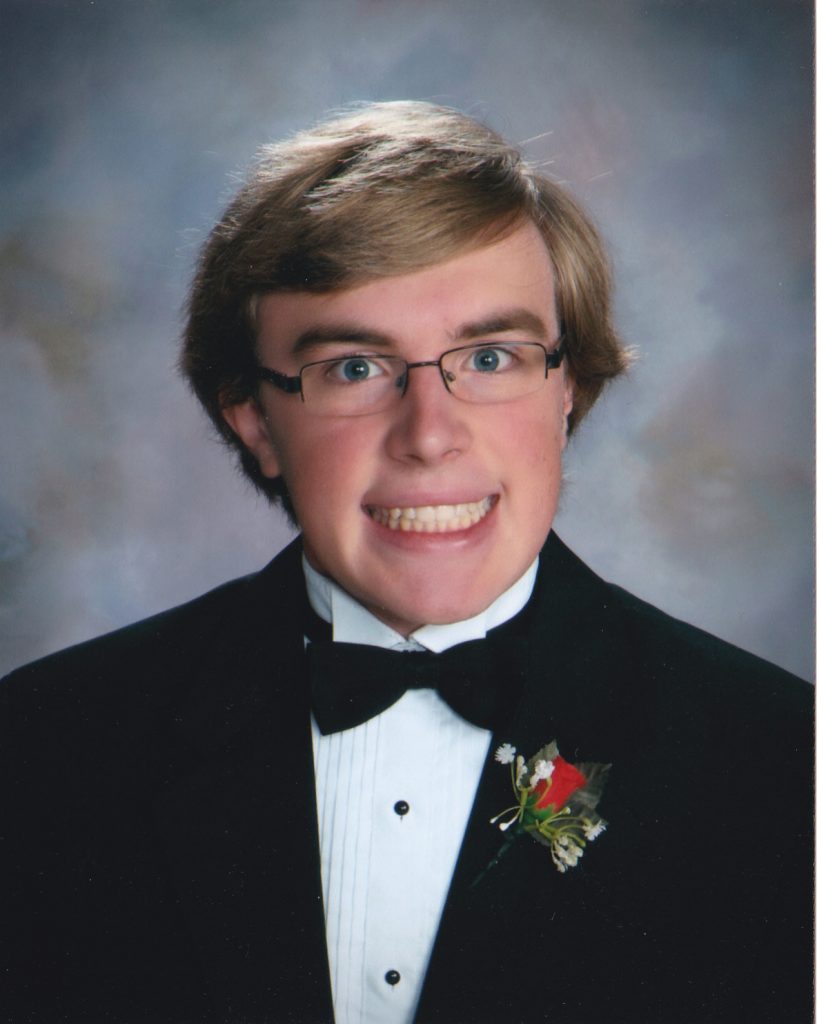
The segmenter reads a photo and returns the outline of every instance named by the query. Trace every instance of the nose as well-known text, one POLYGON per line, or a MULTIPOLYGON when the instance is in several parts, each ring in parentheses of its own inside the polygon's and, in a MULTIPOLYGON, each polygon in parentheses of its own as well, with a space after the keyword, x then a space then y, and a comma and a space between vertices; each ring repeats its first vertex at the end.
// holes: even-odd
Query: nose
POLYGON ((452 458, 468 449, 473 439, 468 421, 468 407, 449 393, 444 385, 437 363, 412 363, 407 390, 393 412, 394 419, 387 436, 387 451, 392 458, 415 463, 431 464, 452 458))

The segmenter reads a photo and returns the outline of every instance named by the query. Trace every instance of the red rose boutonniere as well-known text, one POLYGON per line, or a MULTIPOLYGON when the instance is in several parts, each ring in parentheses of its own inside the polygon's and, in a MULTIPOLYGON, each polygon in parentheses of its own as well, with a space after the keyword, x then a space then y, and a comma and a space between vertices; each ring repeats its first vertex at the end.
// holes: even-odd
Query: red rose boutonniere
POLYGON ((498 748, 494 757, 499 763, 510 765, 515 803, 490 820, 504 832, 511 830, 510 839, 525 832, 549 848, 553 862, 560 873, 577 865, 587 843, 596 839, 607 827, 607 822, 595 812, 611 765, 593 763, 573 765, 562 759, 554 740, 528 760, 517 754, 515 747, 506 743, 498 748))

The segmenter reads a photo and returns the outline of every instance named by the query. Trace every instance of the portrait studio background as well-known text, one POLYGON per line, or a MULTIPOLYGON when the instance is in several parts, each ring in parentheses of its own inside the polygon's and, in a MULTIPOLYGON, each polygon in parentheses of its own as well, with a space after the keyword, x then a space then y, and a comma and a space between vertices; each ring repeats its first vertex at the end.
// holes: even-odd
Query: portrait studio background
POLYGON ((641 357, 628 378, 613 387, 571 445, 557 530, 596 571, 678 616, 806 676, 812 677, 812 380, 811 5, 803 1, 509 0, 503 3, 435 0, 235 0, 229 4, 206 0, 3 0, 1 211, 2 349, 0 368, 0 671, 167 607, 265 563, 291 532, 239 478, 174 370, 184 294, 197 250, 257 145, 304 126, 331 108, 360 99, 422 98, 453 105, 485 119, 566 185, 593 211, 613 252, 619 328, 641 357))

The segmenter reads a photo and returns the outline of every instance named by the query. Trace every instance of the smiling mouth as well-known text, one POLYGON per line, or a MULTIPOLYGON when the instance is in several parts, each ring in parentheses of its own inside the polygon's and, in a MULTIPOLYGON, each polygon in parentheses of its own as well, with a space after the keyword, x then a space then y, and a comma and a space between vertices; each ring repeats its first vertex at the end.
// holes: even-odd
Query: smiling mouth
POLYGON ((414 506, 408 507, 393 507, 367 506, 366 511, 375 522, 392 530, 407 532, 442 533, 466 530, 480 522, 492 508, 496 500, 494 496, 488 496, 479 501, 460 504, 414 506))

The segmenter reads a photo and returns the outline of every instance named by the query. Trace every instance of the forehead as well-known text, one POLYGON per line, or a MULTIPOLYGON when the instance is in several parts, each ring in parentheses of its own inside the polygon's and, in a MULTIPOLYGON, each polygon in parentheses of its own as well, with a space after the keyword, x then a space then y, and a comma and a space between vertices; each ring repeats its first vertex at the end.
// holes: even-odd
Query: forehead
POLYGON ((499 319, 510 311, 516 311, 516 320, 540 321, 548 334, 556 329, 554 277, 549 255, 541 235, 532 224, 526 224, 504 238, 416 272, 371 281, 349 288, 320 294, 305 292, 274 293, 263 297, 258 306, 258 344, 261 354, 290 354, 309 337, 329 338, 336 326, 344 338, 377 334, 403 348, 437 344, 456 338, 470 325, 499 319))

